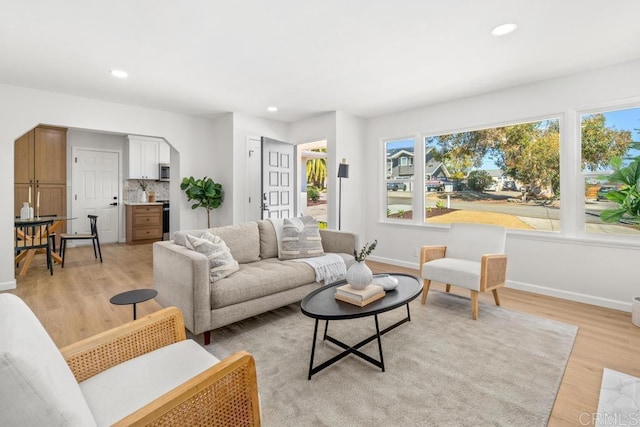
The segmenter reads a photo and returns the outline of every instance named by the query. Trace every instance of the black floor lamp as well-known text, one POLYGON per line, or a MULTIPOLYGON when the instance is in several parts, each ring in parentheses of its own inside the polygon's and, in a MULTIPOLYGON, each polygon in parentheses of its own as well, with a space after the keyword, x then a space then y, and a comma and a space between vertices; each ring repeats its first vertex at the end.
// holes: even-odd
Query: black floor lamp
POLYGON ((342 178, 348 178, 349 172, 349 166, 346 159, 342 159, 342 163, 339 166, 337 177, 338 177, 340 181, 339 186, 339 203, 338 230, 341 230, 341 205, 342 183, 342 178))

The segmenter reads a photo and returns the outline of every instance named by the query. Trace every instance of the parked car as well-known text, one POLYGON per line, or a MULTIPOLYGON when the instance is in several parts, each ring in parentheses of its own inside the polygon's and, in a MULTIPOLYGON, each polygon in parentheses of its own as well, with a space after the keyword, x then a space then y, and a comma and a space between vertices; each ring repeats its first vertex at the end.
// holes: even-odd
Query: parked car
POLYGON ((601 186, 597 193, 597 200, 607 200, 606 194, 610 192, 618 189, 614 186, 601 186))
POLYGON ((397 182, 388 182, 387 185, 387 190, 390 191, 396 191, 400 190, 401 191, 405 191, 406 189, 406 185, 405 183, 397 182))
POLYGON ((489 184, 484 188, 484 191, 497 191, 498 187, 498 184, 494 182, 493 182, 489 184))
POLYGON ((505 181, 502 187, 503 192, 504 191, 518 191, 518 189, 516 183, 513 181, 505 181))
POLYGON ((443 191, 444 189, 444 185, 442 181, 436 180, 429 180, 425 182, 425 192, 443 191))

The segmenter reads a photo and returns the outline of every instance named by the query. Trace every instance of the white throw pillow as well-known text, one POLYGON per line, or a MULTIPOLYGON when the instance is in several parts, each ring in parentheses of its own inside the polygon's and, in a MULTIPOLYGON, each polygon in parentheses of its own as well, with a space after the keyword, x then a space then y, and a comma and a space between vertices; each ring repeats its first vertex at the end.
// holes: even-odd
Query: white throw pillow
POLYGON ((229 249, 223 240, 218 236, 205 232, 201 238, 189 235, 187 235, 187 247, 205 255, 209 259, 210 265, 210 280, 214 282, 228 276, 233 273, 239 270, 239 266, 237 261, 232 256, 229 249))
POLYGON ((299 218, 290 218, 284 219, 281 238, 281 246, 280 259, 284 260, 322 256, 324 253, 318 223, 315 219, 309 216, 299 218))

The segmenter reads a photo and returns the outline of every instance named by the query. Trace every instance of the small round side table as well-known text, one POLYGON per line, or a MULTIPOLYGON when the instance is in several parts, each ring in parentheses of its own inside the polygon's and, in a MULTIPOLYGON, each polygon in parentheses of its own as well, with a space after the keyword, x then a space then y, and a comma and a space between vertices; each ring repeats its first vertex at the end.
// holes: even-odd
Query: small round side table
POLYGON ((110 300, 110 303, 117 305, 122 305, 133 304, 133 319, 136 320, 136 304, 142 302, 149 300, 157 296, 157 291, 153 289, 138 289, 134 290, 128 291, 113 296, 110 300))

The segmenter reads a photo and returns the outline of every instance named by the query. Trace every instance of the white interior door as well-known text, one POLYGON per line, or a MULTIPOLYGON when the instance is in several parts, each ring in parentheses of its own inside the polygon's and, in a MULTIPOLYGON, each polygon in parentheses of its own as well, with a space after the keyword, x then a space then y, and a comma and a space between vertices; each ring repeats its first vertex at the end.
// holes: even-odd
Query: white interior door
POLYGON ((295 194, 294 190, 295 172, 295 146, 284 142, 262 137, 262 147, 261 151, 262 163, 262 218, 288 218, 296 215, 295 208, 295 194))
POLYGON ((110 243, 118 241, 119 231, 119 153, 113 152, 78 148, 74 148, 72 152, 72 215, 78 219, 69 222, 74 233, 80 234, 91 233, 87 214, 98 215, 98 232, 101 243, 110 243))

